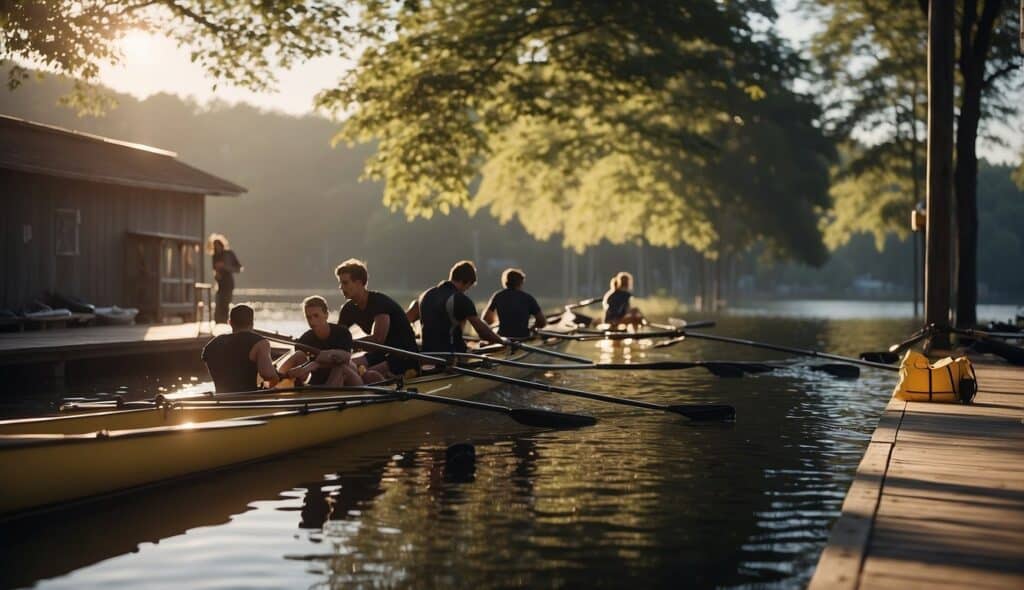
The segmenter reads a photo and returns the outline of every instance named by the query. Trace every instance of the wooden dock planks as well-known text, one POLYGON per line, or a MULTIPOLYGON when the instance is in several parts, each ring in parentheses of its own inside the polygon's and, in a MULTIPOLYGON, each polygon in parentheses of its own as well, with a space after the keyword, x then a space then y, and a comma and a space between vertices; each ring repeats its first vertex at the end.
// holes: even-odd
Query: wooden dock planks
POLYGON ((157 354, 166 352, 199 351, 211 337, 205 329, 201 335, 196 322, 174 325, 160 325, 108 326, 0 334, 0 365, 56 362, 80 359, 110 357, 129 354, 157 354))
POLYGON ((866 452, 809 587, 814 588, 1024 588, 1024 368, 985 364, 978 366, 980 390, 974 406, 891 401, 866 452))

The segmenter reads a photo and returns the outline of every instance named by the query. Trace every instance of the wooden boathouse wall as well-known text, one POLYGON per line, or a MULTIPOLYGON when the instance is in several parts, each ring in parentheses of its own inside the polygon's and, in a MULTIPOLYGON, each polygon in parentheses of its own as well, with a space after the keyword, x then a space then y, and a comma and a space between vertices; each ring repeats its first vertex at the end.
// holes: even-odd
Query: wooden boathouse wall
POLYGON ((0 273, 4 277, 0 307, 14 308, 24 305, 48 291, 74 295, 97 305, 125 305, 125 253, 127 232, 166 234, 202 239, 205 234, 204 219, 204 196, 77 180, 0 169, 0 185, 3 189, 2 246, 0 253, 0 273), (74 216, 77 227, 77 253, 58 253, 57 227, 74 216))
POLYGON ((37 301, 45 301, 47 292, 75 297, 98 306, 138 307, 142 318, 159 321, 173 314, 188 317, 194 313, 195 283, 205 275, 200 248, 205 232, 205 196, 235 196, 247 192, 244 188, 180 161, 174 152, 0 115, 0 277, 0 307, 17 311, 37 301))

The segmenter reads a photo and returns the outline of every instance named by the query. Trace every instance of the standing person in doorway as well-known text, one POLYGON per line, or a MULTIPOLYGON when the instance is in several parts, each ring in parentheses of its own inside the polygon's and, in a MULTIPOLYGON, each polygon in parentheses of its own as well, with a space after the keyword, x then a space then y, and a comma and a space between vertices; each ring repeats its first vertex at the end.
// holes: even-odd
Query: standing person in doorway
POLYGON ((228 319, 228 312, 234 291, 234 274, 241 272, 243 268, 238 258, 230 248, 227 238, 221 234, 213 233, 208 239, 208 251, 212 257, 212 265, 217 285, 216 301, 214 317, 215 323, 226 323, 228 319))
POLYGON ((634 279, 631 274, 623 271, 618 273, 611 279, 609 291, 605 295, 603 300, 604 306, 604 323, 609 324, 613 329, 623 324, 628 326, 639 327, 643 325, 645 318, 638 308, 630 306, 631 295, 631 287, 634 279))

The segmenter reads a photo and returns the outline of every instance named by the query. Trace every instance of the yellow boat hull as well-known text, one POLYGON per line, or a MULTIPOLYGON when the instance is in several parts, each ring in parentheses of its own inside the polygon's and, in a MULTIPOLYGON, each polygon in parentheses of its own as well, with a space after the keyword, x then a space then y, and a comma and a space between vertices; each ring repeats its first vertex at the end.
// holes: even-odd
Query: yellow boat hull
MULTIPOLYGON (((411 400, 399 401, 368 400, 364 402, 336 403, 304 409, 278 410, 272 407, 215 407, 125 410, 49 418, 0 421, 0 480, 4 481, 0 501, 0 516, 125 489, 288 452, 379 429, 440 410, 443 404, 411 400)), ((426 393, 443 387, 437 394, 460 399, 470 398, 501 384, 493 381, 467 376, 433 376, 411 380, 406 386, 426 393)), ((519 378, 532 372, 528 369, 502 367, 490 371, 519 378)), ((543 363, 545 357, 534 354, 517 354, 511 358, 543 363)))

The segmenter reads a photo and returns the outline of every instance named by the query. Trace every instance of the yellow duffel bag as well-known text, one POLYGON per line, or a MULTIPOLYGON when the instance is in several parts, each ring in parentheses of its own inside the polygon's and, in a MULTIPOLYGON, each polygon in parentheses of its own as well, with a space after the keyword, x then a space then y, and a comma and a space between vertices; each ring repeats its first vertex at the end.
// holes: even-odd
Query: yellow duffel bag
POLYGON ((900 377, 893 395, 898 399, 908 401, 956 403, 970 404, 977 391, 977 380, 973 366, 967 357, 952 358, 946 357, 933 364, 929 363, 927 357, 916 351, 908 350, 901 362, 900 377))

